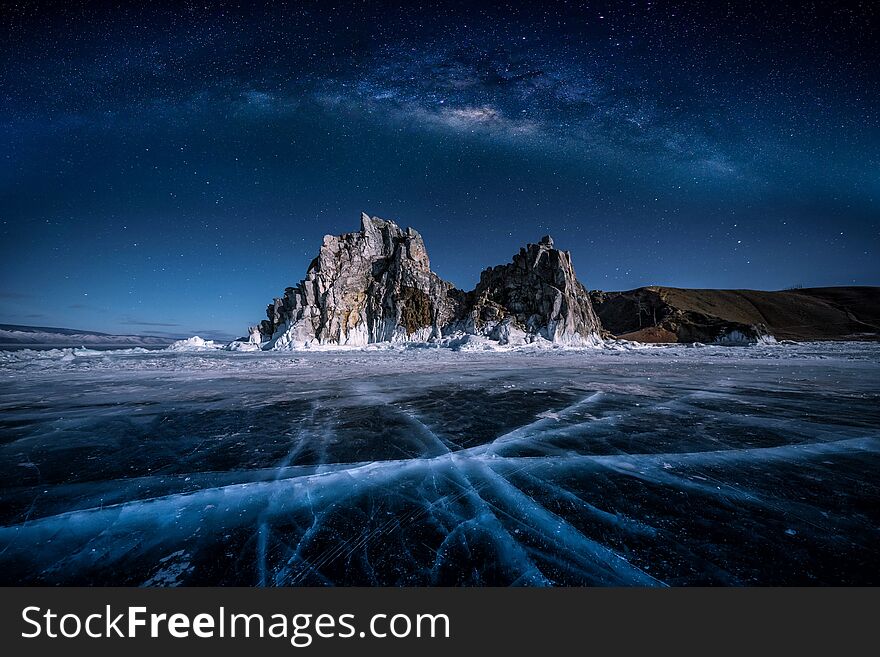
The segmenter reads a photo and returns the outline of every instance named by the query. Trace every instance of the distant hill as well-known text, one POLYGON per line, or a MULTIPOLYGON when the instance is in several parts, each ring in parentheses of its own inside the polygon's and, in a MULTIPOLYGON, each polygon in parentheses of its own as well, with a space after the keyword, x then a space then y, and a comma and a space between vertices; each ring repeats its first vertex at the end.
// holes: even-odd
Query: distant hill
POLYGON ((0 324, 0 349, 29 347, 33 348, 91 347, 98 348, 121 347, 164 347, 170 345, 174 339, 155 336, 125 335, 116 335, 76 329, 0 324))
POLYGON ((765 335, 796 341, 829 340, 880 340, 880 287, 861 286, 809 288, 778 291, 691 289, 651 286, 620 292, 592 292, 591 298, 604 329, 619 337, 646 342, 707 342, 759 338, 765 335))

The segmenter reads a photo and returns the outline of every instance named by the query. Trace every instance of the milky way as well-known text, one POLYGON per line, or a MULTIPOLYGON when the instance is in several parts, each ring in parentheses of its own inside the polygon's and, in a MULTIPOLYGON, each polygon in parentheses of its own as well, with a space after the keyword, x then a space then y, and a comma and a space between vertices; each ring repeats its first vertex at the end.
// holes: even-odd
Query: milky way
POLYGON ((0 321, 148 333, 231 335, 259 317, 263 300, 300 278, 324 234, 354 230, 360 210, 415 226, 424 234, 438 273, 469 288, 485 262, 504 262, 523 244, 549 232, 572 254, 580 276, 590 288, 623 289, 643 285, 779 288, 792 285, 878 284, 876 256, 880 239, 877 10, 872 4, 785 4, 541 3, 541 7, 463 3, 169 4, 110 9, 91 4, 58 6, 14 2, 3 16, 0 129, 8 147, 0 165, 0 321))

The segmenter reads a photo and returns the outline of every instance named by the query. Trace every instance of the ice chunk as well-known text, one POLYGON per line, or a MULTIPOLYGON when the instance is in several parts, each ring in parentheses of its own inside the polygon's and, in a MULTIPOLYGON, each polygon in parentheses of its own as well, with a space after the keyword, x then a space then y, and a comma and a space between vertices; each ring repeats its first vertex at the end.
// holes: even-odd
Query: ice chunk
POLYGON ((176 341, 166 348, 170 351, 203 351, 223 348, 223 344, 215 341, 205 340, 197 335, 186 339, 176 341))

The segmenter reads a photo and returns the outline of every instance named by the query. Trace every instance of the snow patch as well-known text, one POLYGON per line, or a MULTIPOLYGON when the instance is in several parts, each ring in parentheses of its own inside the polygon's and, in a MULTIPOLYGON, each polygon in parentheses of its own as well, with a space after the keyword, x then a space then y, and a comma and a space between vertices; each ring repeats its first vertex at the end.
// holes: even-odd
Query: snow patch
POLYGON ((222 348, 228 351, 249 352, 261 351, 261 347, 260 344, 251 342, 243 342, 238 340, 231 342, 222 348))
POLYGON ((197 335, 186 339, 176 341, 166 348, 169 351, 204 351, 221 349, 225 346, 218 342, 210 340, 205 340, 197 335))

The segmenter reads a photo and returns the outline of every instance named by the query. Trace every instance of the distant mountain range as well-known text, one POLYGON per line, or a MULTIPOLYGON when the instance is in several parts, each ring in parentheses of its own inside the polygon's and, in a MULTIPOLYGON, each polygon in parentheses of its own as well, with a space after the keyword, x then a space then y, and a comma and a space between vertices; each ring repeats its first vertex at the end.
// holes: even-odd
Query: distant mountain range
POLYGON ((51 327, 40 327, 4 324, 0 324, 0 349, 12 347, 19 348, 26 347, 41 348, 52 347, 59 348, 83 346, 97 348, 128 347, 140 347, 151 348, 166 347, 175 341, 171 338, 152 336, 128 335, 118 335, 82 330, 51 327))

